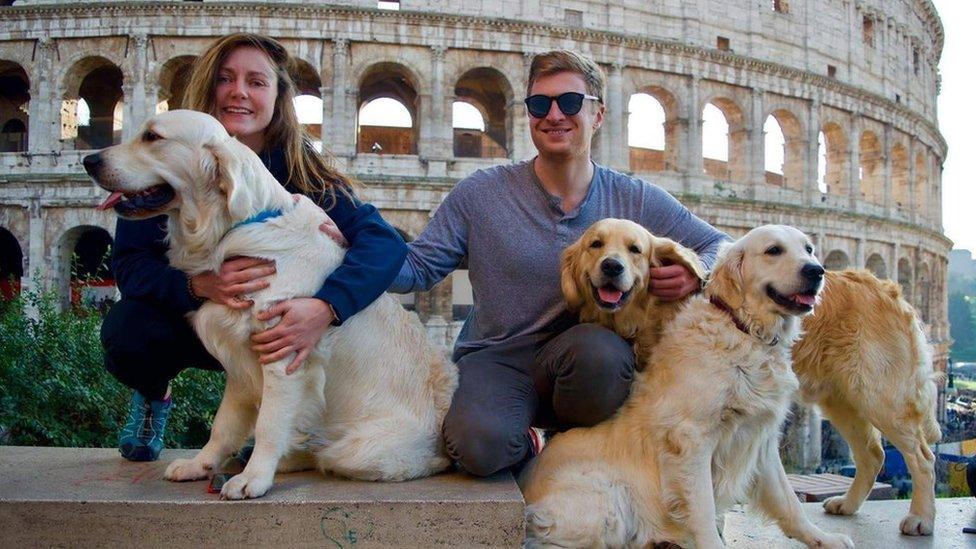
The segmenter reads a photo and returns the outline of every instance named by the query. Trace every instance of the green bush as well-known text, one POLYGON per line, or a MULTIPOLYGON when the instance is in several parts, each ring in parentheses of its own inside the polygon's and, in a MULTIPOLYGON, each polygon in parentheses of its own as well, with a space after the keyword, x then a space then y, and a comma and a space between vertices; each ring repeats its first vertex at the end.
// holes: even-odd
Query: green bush
MULTIPOLYGON (((83 447, 116 447, 118 430, 126 414, 131 391, 112 377, 103 367, 103 352, 99 339, 101 316, 95 309, 77 307, 66 311, 60 311, 57 295, 25 293, 15 300, 0 304, 0 427, 6 431, 5 444, 83 447)), ((174 410, 169 419, 166 436, 166 447, 200 447, 207 440, 209 427, 220 400, 224 381, 223 373, 191 369, 184 372, 173 383, 174 410)))

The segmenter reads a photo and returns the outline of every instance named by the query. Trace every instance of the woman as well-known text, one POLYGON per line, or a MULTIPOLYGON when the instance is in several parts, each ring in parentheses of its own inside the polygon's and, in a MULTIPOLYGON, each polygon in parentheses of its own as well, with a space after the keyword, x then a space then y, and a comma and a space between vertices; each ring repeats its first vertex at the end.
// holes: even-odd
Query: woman
MULTIPOLYGON (((220 38, 195 63, 186 94, 187 107, 214 115, 233 136, 256 152, 278 181, 293 193, 303 193, 317 201, 329 214, 350 246, 342 265, 332 273, 314 297, 290 299, 257 316, 261 321, 281 316, 277 326, 252 336, 253 348, 263 364, 294 355, 288 371, 293 373, 330 325, 337 325, 367 306, 386 290, 404 261, 407 248, 395 229, 385 222, 373 206, 358 201, 353 194, 353 183, 328 165, 299 126, 293 104, 295 89, 287 70, 292 61, 281 43, 260 35, 240 33, 220 38)), ((266 287, 275 265, 257 258, 236 258, 225 261, 220 270, 189 277, 169 266, 166 257, 165 216, 140 221, 118 220, 112 265, 122 296, 102 324, 102 342, 106 352, 106 368, 122 383, 135 389, 126 423, 119 435, 120 453, 129 460, 150 461, 159 458, 166 419, 172 406, 168 383, 185 367, 221 369, 220 364, 207 353, 184 317, 207 299, 238 309, 252 306, 238 296, 266 287)))

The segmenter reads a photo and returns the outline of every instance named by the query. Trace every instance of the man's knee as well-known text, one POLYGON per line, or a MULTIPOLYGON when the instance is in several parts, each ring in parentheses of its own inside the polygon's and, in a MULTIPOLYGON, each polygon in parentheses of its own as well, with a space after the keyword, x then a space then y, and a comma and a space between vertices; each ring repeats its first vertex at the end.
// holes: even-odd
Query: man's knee
POLYGON ((555 381, 553 408, 560 420, 571 425, 593 425, 611 416, 627 398, 635 372, 635 357, 631 346, 616 334, 604 328, 589 323, 573 327, 567 335, 563 360, 555 381))
POLYGON ((565 345, 561 371, 557 373, 557 377, 572 378, 580 384, 597 383, 601 386, 623 383, 628 386, 633 377, 635 366, 635 358, 632 346, 615 333, 605 328, 592 324, 580 324, 565 332, 565 345))
POLYGON ((464 470, 475 476, 487 476, 517 463, 524 458, 528 448, 528 440, 526 432, 492 419, 470 415, 466 417, 449 413, 445 419, 444 436, 449 455, 461 465, 464 470))

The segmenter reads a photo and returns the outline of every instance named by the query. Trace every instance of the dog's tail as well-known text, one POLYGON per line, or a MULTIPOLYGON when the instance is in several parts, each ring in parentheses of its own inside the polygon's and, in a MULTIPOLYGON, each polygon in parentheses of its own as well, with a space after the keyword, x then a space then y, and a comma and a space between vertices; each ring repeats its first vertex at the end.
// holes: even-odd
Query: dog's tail
POLYGON ((911 313, 913 318, 912 351, 916 375, 917 402, 921 408, 917 411, 925 418, 921 423, 926 441, 931 444, 939 441, 942 437, 942 432, 937 420, 935 411, 939 385, 945 382, 946 376, 941 372, 934 371, 932 365, 932 348, 927 339, 923 325, 912 307, 902 299, 902 303, 911 313))

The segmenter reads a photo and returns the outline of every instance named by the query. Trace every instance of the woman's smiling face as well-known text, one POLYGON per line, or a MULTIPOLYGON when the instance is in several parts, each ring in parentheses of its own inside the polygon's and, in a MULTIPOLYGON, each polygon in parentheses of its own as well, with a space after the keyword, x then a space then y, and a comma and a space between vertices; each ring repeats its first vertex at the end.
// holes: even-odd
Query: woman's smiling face
POLYGON ((267 56, 259 49, 248 46, 241 46, 231 52, 220 67, 215 86, 215 98, 216 116, 230 134, 256 152, 260 152, 264 146, 264 133, 272 119, 276 102, 278 82, 273 65, 267 56))

